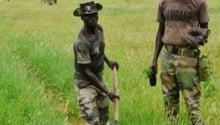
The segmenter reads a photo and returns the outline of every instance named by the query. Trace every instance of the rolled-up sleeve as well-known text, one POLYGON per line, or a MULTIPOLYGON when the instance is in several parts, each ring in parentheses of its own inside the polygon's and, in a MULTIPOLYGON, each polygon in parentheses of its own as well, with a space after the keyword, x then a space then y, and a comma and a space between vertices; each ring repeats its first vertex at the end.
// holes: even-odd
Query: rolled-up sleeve
POLYGON ((162 23, 165 22, 165 18, 163 14, 163 9, 162 2, 161 0, 158 7, 157 16, 157 22, 158 22, 162 23))
POLYGON ((82 64, 87 64, 91 63, 90 54, 89 55, 89 50, 86 46, 85 44, 78 42, 76 42, 78 43, 74 45, 75 55, 77 57, 75 57, 77 61, 77 63, 82 64))

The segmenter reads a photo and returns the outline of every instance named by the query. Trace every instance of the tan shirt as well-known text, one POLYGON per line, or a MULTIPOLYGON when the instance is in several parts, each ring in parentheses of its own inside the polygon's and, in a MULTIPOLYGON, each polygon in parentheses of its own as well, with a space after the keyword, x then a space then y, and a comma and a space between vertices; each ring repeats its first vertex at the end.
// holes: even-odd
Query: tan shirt
POLYGON ((165 44, 169 44, 181 46, 187 46, 187 44, 184 40, 184 35, 190 28, 195 27, 199 27, 199 24, 208 22, 209 21, 208 12, 208 8, 205 0, 161 0, 159 4, 158 12, 157 21, 161 23, 165 23, 165 31, 162 39, 165 44))

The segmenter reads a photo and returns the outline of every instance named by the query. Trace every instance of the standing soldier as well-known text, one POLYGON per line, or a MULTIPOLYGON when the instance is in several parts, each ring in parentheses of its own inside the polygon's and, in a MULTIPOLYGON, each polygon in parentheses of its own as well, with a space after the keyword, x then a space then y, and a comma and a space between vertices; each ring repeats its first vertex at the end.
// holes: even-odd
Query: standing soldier
POLYGON ((77 95, 78 101, 84 117, 88 125, 107 125, 109 118, 109 105, 108 96, 112 100, 115 98, 119 98, 119 96, 114 94, 114 93, 109 91, 103 82, 103 77, 104 61, 112 70, 114 66, 118 69, 119 66, 117 62, 111 61, 108 59, 104 52, 105 43, 104 42, 103 31, 102 27, 98 23, 98 13, 102 8, 101 4, 90 1, 91 2, 82 3, 73 11, 73 15, 76 16, 81 17, 81 19, 84 23, 84 27, 80 31, 73 46, 74 50, 75 64, 75 72, 74 81, 77 88, 77 95))
POLYGON ((156 37, 154 56, 152 62, 152 70, 157 74, 157 61, 163 46, 164 48, 162 54, 162 66, 161 73, 162 89, 164 100, 166 115, 168 119, 168 123, 175 121, 178 116, 179 112, 179 97, 181 92, 185 102, 190 118, 192 125, 200 125, 204 124, 201 113, 200 108, 200 104, 201 90, 199 81, 198 76, 197 67, 199 62, 198 57, 200 53, 199 47, 207 42, 207 35, 210 30, 207 30, 209 21, 207 4, 205 0, 160 0, 157 18, 159 25, 158 31, 156 37), (201 35, 199 31, 195 34, 192 33, 195 28, 202 28, 205 32, 206 36, 202 37, 203 39, 196 41, 191 41, 187 38, 193 37, 200 38, 195 35, 201 35))

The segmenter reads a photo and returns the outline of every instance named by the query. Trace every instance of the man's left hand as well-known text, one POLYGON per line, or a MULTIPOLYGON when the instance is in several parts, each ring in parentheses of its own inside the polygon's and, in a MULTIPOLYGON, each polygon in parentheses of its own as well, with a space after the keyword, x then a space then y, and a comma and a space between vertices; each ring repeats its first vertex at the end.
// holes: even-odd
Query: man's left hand
POLYGON ((115 66, 118 71, 119 67, 119 64, 115 61, 109 61, 108 64, 108 65, 113 71, 113 69, 115 66))

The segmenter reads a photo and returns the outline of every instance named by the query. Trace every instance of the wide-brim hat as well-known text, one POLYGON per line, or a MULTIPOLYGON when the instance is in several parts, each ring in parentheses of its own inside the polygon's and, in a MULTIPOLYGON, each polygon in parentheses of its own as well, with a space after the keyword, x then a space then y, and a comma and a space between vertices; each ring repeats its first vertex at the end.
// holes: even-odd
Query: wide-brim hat
POLYGON ((94 1, 89 1, 91 2, 87 2, 79 4, 79 7, 74 10, 73 13, 74 16, 79 16, 91 14, 96 13, 101 10, 102 10, 103 6, 99 3, 95 3, 94 1))

